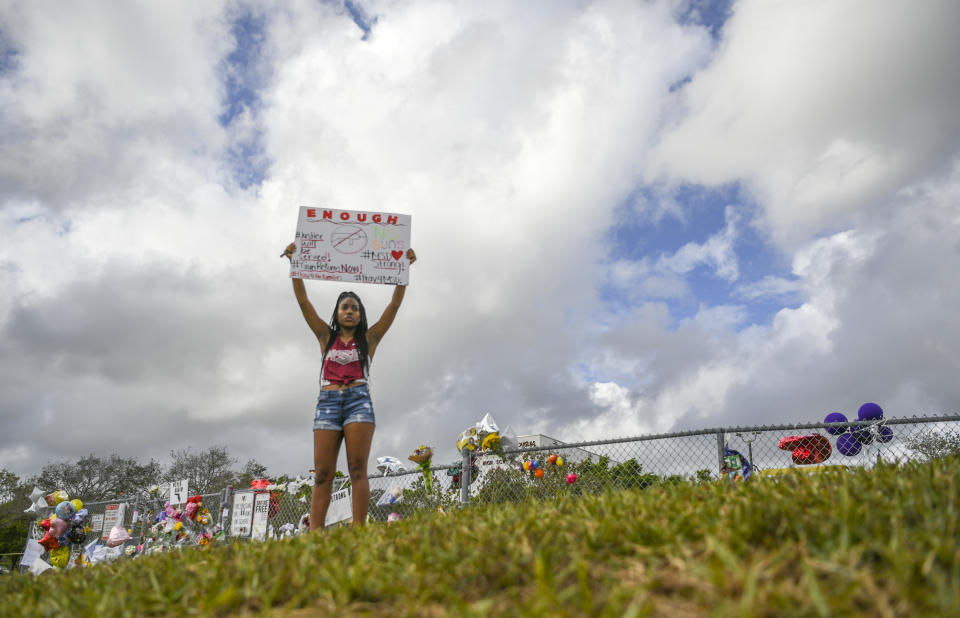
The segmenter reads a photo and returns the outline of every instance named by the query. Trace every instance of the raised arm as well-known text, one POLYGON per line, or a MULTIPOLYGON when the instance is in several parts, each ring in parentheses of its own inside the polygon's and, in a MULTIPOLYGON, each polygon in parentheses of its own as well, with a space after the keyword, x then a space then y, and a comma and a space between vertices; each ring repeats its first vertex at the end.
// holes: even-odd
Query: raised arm
MULTIPOLYGON (((400 285, 395 286, 392 298, 379 320, 367 330, 367 338, 371 357, 377 346, 392 324, 402 303, 405 294, 406 286, 400 285)), ((411 265, 415 262, 417 258, 413 248, 407 250, 407 257, 411 265)))
MULTIPOLYGON (((303 280, 299 278, 292 278, 292 281, 294 293, 303 315, 308 325, 314 333, 318 340, 323 350, 326 350, 330 336, 330 329, 327 323, 320 318, 312 304, 308 299, 306 289, 303 280)), ((282 255, 292 261, 292 256, 295 249, 295 243, 291 243, 285 250, 282 255)))

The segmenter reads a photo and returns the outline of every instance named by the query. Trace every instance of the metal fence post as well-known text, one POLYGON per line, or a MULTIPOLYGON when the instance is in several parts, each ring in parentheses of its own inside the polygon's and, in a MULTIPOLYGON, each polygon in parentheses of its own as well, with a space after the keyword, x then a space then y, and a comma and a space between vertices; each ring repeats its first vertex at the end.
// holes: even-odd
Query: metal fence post
POLYGON ((461 487, 461 504, 465 505, 469 504, 469 488, 471 475, 470 464, 471 454, 469 450, 463 448, 462 453, 462 465, 460 477, 461 487))
POLYGON ((141 500, 140 493, 138 492, 135 500, 131 524, 131 539, 136 538, 135 545, 141 545, 143 534, 142 529, 142 525, 138 526, 140 522, 140 504, 141 500))
POLYGON ((224 539, 228 539, 230 535, 229 524, 229 511, 232 493, 232 486, 228 486, 223 491, 220 516, 220 527, 224 534, 224 539))
POLYGON ((717 434, 718 460, 719 465, 718 469, 718 473, 722 475, 725 465, 725 434, 723 430, 719 430, 717 434))

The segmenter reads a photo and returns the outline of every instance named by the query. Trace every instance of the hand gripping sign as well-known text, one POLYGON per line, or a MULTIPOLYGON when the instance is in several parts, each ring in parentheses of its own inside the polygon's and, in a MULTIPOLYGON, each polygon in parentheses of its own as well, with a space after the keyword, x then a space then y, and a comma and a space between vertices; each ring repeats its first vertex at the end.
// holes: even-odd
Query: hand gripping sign
POLYGON ((296 249, 291 259, 290 277, 294 278, 394 285, 407 285, 409 280, 409 261, 405 253, 410 247, 411 217, 407 215, 367 211, 355 211, 301 206, 295 238, 296 249))

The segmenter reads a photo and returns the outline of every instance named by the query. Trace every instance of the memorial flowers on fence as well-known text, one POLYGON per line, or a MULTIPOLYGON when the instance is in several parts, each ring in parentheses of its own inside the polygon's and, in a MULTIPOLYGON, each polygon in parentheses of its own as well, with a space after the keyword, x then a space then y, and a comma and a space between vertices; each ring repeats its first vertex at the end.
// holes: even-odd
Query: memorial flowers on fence
POLYGON ((196 495, 187 499, 182 509, 175 507, 167 500, 163 510, 156 515, 154 522, 147 532, 143 544, 136 549, 145 553, 160 552, 170 548, 191 545, 209 545, 211 541, 223 539, 223 533, 219 525, 214 522, 212 514, 203 503, 202 496, 196 495))
POLYGON ((432 492, 433 476, 432 472, 430 468, 432 462, 433 452, 432 447, 424 445, 419 445, 409 457, 407 458, 417 464, 423 477, 425 487, 428 493, 432 492))

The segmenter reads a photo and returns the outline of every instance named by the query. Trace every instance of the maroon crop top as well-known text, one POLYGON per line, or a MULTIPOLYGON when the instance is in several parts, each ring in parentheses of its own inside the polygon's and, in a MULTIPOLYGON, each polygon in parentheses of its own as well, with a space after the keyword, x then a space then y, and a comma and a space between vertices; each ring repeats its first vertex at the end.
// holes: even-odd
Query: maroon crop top
POLYGON ((321 387, 331 384, 337 384, 344 385, 353 382, 367 382, 367 377, 361 364, 359 354, 355 339, 351 339, 348 343, 344 343, 339 336, 335 336, 333 341, 329 348, 322 368, 320 381, 321 387))

